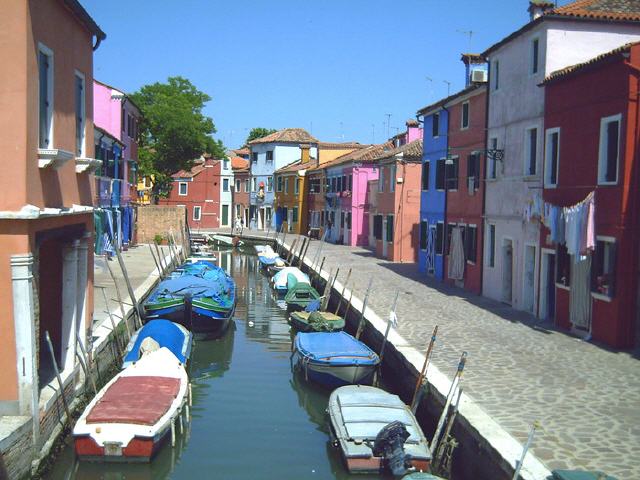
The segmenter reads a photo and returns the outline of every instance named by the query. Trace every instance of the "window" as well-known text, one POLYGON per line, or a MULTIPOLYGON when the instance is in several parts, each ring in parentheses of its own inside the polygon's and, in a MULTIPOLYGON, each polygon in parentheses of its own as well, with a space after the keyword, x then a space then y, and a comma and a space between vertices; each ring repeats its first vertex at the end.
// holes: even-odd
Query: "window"
POLYGON ((559 155, 560 128, 554 128, 552 129, 548 129, 546 133, 545 156, 545 186, 556 186, 558 179, 559 155))
POLYGON ((47 149, 53 147, 52 135, 53 131, 53 52, 45 46, 40 44, 38 54, 39 84, 39 148, 47 149))
POLYGON ((331 192, 337 192, 337 179, 338 178, 335 177, 331 178, 331 192))
POLYGON ((284 182, 284 193, 287 194, 289 193, 289 178, 287 177, 285 177, 284 182))
POLYGON ((432 115, 432 136, 434 137, 438 137, 439 135, 439 121, 440 117, 439 113, 436 113, 432 115))
POLYGON ((386 230, 386 241, 389 242, 393 242, 393 219, 394 219, 393 215, 387 215, 386 230))
POLYGON ((274 152, 271 150, 266 152, 266 161, 269 162, 273 162, 274 158, 274 152))
POLYGON ((350 230, 351 228, 351 212, 348 212, 347 211, 345 220, 346 224, 346 228, 350 230))
POLYGON ((257 179, 256 177, 252 177, 252 187, 251 191, 254 192, 258 191, 257 190, 257 179))
POLYGON ((300 180, 300 178, 295 178, 294 183, 294 194, 299 194, 300 180))
POLYGON ((422 250, 426 250, 427 248, 428 230, 428 222, 426 221, 421 221, 420 224, 420 249, 422 250))
POLYGON ((274 177, 271 176, 267 177, 267 190, 268 192, 272 192, 273 190, 273 178, 274 177))
POLYGON ((461 127, 461 129, 467 129, 469 126, 469 102, 466 102, 462 104, 461 127))
POLYGON ((451 241, 453 229, 456 225, 455 223, 451 223, 447 224, 446 236, 445 251, 447 255, 451 254, 451 241))
POLYGON ((444 251, 444 222, 437 222, 436 227, 435 250, 436 255, 442 255, 444 251))
POLYGON ((344 229, 345 227, 345 212, 343 211, 341 211, 340 220, 340 225, 341 229, 344 229))
POLYGON ((389 167, 389 173, 390 171, 389 180, 389 189, 390 193, 395 191, 396 173, 396 165, 394 164, 389 167))
POLYGON ((616 249, 616 244, 614 239, 598 237, 596 243, 596 247, 591 270, 592 276, 592 292, 603 295, 610 298, 614 296, 615 279, 616 249))
POLYGON ((348 191, 353 191, 353 175, 351 174, 349 174, 348 179, 348 191))
POLYGON ((235 182, 235 190, 236 192, 240 192, 241 188, 241 181, 238 179, 236 179, 235 182))
POLYGON ((493 151, 493 155, 487 155, 487 178, 492 179, 496 179, 496 163, 495 152, 498 147, 498 142, 496 137, 489 139, 489 150, 493 151))
POLYGON ((459 159, 458 156, 448 159, 449 164, 445 160, 446 188, 449 190, 457 190, 458 188, 459 159))
POLYGON ((537 141, 538 133, 537 128, 533 127, 525 130, 525 156, 524 154, 525 162, 525 176, 532 176, 536 175, 537 155, 537 141))
POLYGON ((383 216, 381 215, 374 215, 373 231, 375 239, 380 240, 382 240, 382 232, 383 216))
POLYGON ((422 174, 422 180, 421 184, 422 184, 421 188, 424 192, 425 191, 429 190, 429 181, 430 167, 430 163, 429 161, 425 161, 424 163, 423 161, 422 174))
POLYGON ((186 182, 179 182, 179 189, 178 194, 181 196, 186 196, 188 193, 188 183, 186 182))
POLYGON ((280 176, 278 176, 277 179, 277 192, 282 192, 283 188, 283 178, 280 176))
POLYGON ((194 206, 193 209, 193 220, 198 221, 201 219, 201 206, 194 206))
POLYGON ((229 192, 229 180, 228 178, 224 178, 223 181, 223 192, 229 192))
POLYGON ((539 39, 532 39, 531 52, 531 74, 537 74, 539 67, 539 39))
POLYGON ((342 192, 343 190, 342 186, 343 182, 342 183, 343 177, 338 176, 340 177, 337 177, 337 183, 336 192, 342 192))
POLYGON ((127 134, 129 138, 133 138, 134 136, 134 129, 135 131, 134 123, 134 119, 132 115, 128 114, 127 115, 127 134))
POLYGON ((445 190, 445 170, 446 168, 445 159, 439 159, 436 164, 436 190, 445 190))
POLYGON ((319 178, 313 178, 309 180, 309 193, 314 194, 322 193, 320 191, 320 189, 321 184, 319 178))
POLYGON ((76 151, 76 157, 85 157, 85 80, 83 75, 77 72, 76 71, 75 78, 75 129, 76 151))
POLYGON ((250 188, 250 181, 249 179, 245 179, 244 184, 244 192, 249 192, 250 188))
POLYGON ((297 223, 298 221, 298 208, 296 205, 294 208, 293 206, 292 221, 293 223, 297 223))
POLYGON ((229 161, 228 159, 224 159, 223 162, 223 168, 224 170, 228 170, 229 168, 229 161))
POLYGON ((493 64, 493 73, 492 71, 493 77, 493 87, 496 92, 499 88, 499 78, 500 68, 499 61, 495 60, 493 64))
POLYGON ((339 190, 343 192, 347 190, 347 176, 345 175, 342 176, 341 190, 339 190))
POLYGON ((468 262, 476 263, 477 257, 477 227, 474 225, 470 225, 466 227, 464 239, 465 241, 465 257, 468 262))
POLYGON ((252 151, 251 156, 252 163, 257 163, 258 159, 258 154, 257 152, 253 152, 252 151))
POLYGON ((598 172, 598 184, 615 184, 618 180, 620 131, 621 115, 619 114, 601 119, 600 130, 599 155, 598 172))
POLYGON ((557 284, 564 286, 569 287, 571 283, 571 257, 568 253, 566 245, 558 245, 556 252, 556 275, 555 280, 557 284))
POLYGON ((467 185, 468 191, 471 195, 479 188, 480 166, 480 155, 477 151, 468 155, 467 160, 467 185))
POLYGON ((384 185, 385 177, 384 172, 385 174, 385 169, 384 167, 380 167, 380 170, 378 182, 378 192, 383 192, 384 190, 384 185))
POLYGON ((495 256, 496 240, 496 236, 495 225, 489 223, 488 228, 489 226, 487 234, 488 238, 487 243, 488 252, 487 259, 487 265, 490 267, 495 267, 495 256))

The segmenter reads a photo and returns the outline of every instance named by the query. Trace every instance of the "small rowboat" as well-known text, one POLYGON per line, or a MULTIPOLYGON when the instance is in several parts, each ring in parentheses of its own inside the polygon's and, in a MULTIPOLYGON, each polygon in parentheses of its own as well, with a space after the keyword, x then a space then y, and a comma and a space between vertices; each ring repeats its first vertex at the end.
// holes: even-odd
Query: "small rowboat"
POLYGON ((551 479, 556 480, 617 480, 616 478, 605 473, 600 471, 590 471, 568 470, 553 470, 551 479))
POLYGON ((330 396, 327 411, 329 415, 330 433, 333 445, 339 449, 349 473, 370 473, 377 474, 387 471, 398 477, 412 471, 429 471, 431 456, 427 441, 415 417, 408 406, 397 396, 374 387, 364 386, 344 386, 333 391, 330 396))
POLYGON ((75 450, 78 457, 86 460, 132 462, 148 462, 158 450, 164 440, 168 437, 187 402, 188 378, 184 366, 168 349, 164 347, 146 354, 142 358, 119 373, 99 391, 95 398, 88 405, 74 427, 73 432, 75 450))
POLYGON ((302 311, 295 311, 290 314, 289 321, 292 327, 301 332, 329 332, 343 330, 345 325, 345 320, 341 317, 329 312, 322 312, 316 311, 312 312, 302 311))
POLYGON ((127 347, 123 362, 122 369, 126 368, 139 360, 142 355, 142 346, 143 342, 146 338, 150 338, 158 343, 159 347, 166 347, 172 352, 181 363, 186 364, 190 356, 192 345, 192 339, 193 335, 183 326, 165 319, 156 319, 147 323, 132 336, 127 347))
POLYGON ((279 294, 285 295, 290 288, 299 283, 303 283, 310 284, 309 277, 298 268, 296 267, 285 267, 275 274, 271 279, 271 284, 274 290, 279 294))
POLYGON ((372 383, 379 360, 378 355, 366 345, 344 331, 337 332, 301 332, 296 335, 291 360, 293 368, 301 371, 307 380, 332 388, 350 384, 368 384, 372 383))

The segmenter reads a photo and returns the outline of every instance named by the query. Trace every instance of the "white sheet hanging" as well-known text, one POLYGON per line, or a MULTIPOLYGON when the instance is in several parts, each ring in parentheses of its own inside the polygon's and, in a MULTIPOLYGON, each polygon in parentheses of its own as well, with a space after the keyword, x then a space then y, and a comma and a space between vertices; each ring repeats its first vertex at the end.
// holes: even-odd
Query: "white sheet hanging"
POLYGON ((462 280, 464 277, 465 260, 463 243, 462 238, 462 230, 459 226, 452 229, 451 239, 451 243, 448 262, 448 277, 455 280, 462 280))

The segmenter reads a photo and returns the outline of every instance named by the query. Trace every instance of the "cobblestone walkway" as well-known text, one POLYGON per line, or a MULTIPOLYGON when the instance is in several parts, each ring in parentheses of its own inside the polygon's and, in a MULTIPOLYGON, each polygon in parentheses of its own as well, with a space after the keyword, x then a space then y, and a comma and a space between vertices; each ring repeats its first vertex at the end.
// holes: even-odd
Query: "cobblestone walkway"
MULTIPOLYGON (((551 469, 564 468, 598 469, 622 479, 640 479, 640 360, 629 353, 611 351, 555 330, 552 325, 493 301, 427 281, 414 264, 395 264, 376 258, 367 249, 325 244, 321 255, 326 257, 323 270, 340 268, 339 280, 344 282, 349 268, 353 269, 348 288, 353 289, 354 295, 362 299, 370 278, 374 279, 368 305, 382 318, 387 318, 396 290, 400 291, 397 310, 399 321, 398 333, 417 349, 423 351, 435 324, 439 324, 439 335, 433 355, 433 363, 451 378, 461 352, 465 349, 469 354, 464 380, 465 389, 485 411, 518 440, 524 444, 532 421, 539 420, 543 430, 536 434, 532 452, 551 469)), ((306 258, 313 258, 320 242, 312 241, 306 258)), ((287 234, 286 243, 290 245, 295 236, 287 234)))

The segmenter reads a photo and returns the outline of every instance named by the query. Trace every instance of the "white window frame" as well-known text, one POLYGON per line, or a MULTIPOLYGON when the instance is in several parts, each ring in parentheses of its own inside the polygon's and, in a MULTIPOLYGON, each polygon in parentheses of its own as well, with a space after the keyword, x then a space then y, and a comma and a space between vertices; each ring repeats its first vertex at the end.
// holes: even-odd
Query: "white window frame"
POLYGON ((528 127, 524 129, 524 156, 523 154, 524 159, 523 172, 524 177, 533 177, 538 175, 539 167, 538 168, 539 162, 539 129, 537 125, 533 125, 528 127), (536 157, 534 160, 534 173, 530 173, 529 170, 531 146, 530 141, 530 133, 532 130, 536 130, 536 157))
POLYGON ((622 113, 601 118, 600 125, 599 151, 598 160, 598 185, 617 185, 620 175, 620 142, 622 127, 622 113), (606 132, 606 128, 607 124, 618 121, 618 141, 616 171, 616 177, 615 181, 606 181, 606 158, 607 148, 606 141, 607 137, 606 132))
POLYGON ((240 192, 241 186, 241 180, 239 179, 235 179, 235 190, 236 192, 240 192))
POLYGON ((196 221, 200 221, 202 216, 202 210, 201 206, 197 205, 194 205, 193 210, 193 220, 196 221), (197 211, 197 216, 196 214, 197 211))
POLYGON ((294 194, 299 194, 299 188, 300 178, 296 177, 295 179, 294 177, 294 194))
POLYGON ((244 191, 245 193, 249 193, 250 191, 250 179, 248 178, 247 177, 244 181, 244 191))
MULTIPOLYGON (((86 84, 85 75, 81 72, 75 69, 74 74, 74 80, 79 78, 82 82, 83 93, 81 97, 82 122, 80 132, 81 130, 81 146, 79 155, 74 149, 74 153, 80 158, 86 158, 86 88, 86 84)), ((74 82, 74 101, 75 99, 75 89, 76 83, 74 82)), ((76 142, 79 139, 75 138, 76 142)), ((75 108, 74 110, 74 117, 75 115, 75 108)))
MULTIPOLYGON (((611 302, 615 297, 615 288, 617 285, 617 278, 614 278, 614 294, 613 296, 597 292, 591 291, 591 296, 592 298, 608 302, 611 302)), ((617 245, 617 238, 610 236, 606 236, 596 235, 596 243, 599 241, 609 244, 617 245)), ((616 274, 617 272, 616 265, 613 265, 613 273, 616 274)), ((620 253, 616 251, 616 256, 615 260, 617 261, 617 255, 620 253)))
POLYGON ((561 145, 561 130, 559 126, 545 130, 545 149, 544 182, 544 188, 556 188, 559 180, 559 172, 561 145), (551 183, 551 156, 550 158, 551 150, 550 151, 551 145, 550 139, 552 135, 557 133, 558 137, 557 150, 558 148, 555 178, 555 183, 551 183))
POLYGON ((181 196, 187 196, 188 194, 188 182, 179 182, 178 185, 178 195, 181 196), (181 193, 183 184, 185 188, 185 193, 181 193))
POLYGON ((229 186, 230 183, 228 178, 223 178, 222 181, 222 187, 223 192, 229 192, 229 186))
POLYGON ((470 124, 470 101, 466 101, 462 103, 460 113, 461 111, 461 125, 460 129, 462 130, 466 130, 469 128, 470 124), (467 108, 467 121, 465 126, 464 119, 464 111, 465 105, 467 108))
POLYGON ((289 193, 289 177, 284 177, 284 193, 287 194, 289 193))
POLYGON ((257 192, 257 177, 252 177, 251 188, 251 192, 257 192))
POLYGON ((267 176, 267 192, 273 192, 273 176, 269 176, 268 178, 267 176))
POLYGON ((228 170, 229 168, 229 160, 225 158, 224 160, 223 158, 223 170, 228 170))
POLYGON ((391 192, 395 192, 396 175, 397 169, 396 165, 394 164, 393 164, 389 166, 389 191, 391 192))
POLYGON ((541 45, 539 37, 535 37, 531 39, 530 46, 530 54, 529 73, 531 76, 536 75, 540 72, 540 45, 541 45), (536 54, 534 46, 537 41, 537 59, 536 54))
MULTIPOLYGON (((49 57, 48 82, 47 95, 50 101, 47 107, 47 112, 49 127, 48 140, 47 145, 43 148, 50 149, 54 149, 54 104, 55 100, 54 95, 54 52, 45 45, 38 41, 38 62, 39 60, 39 54, 42 53, 49 57)), ((40 104, 39 93, 38 94, 38 109, 40 104)), ((40 125, 39 116, 38 118, 38 129, 40 125)), ((39 65, 38 67, 38 77, 39 75, 39 65)))

